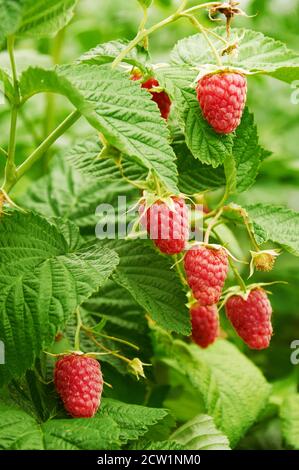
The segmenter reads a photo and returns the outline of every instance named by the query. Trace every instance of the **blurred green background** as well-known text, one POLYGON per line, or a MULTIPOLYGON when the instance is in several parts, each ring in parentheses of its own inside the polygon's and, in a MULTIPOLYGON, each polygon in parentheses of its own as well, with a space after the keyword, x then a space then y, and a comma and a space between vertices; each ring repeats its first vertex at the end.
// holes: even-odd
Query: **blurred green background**
MULTIPOLYGON (((291 97, 294 90, 288 85, 270 78, 259 76, 249 78, 249 88, 248 105, 255 115, 261 141, 265 148, 272 152, 272 156, 265 161, 256 185, 248 192, 239 197, 235 202, 244 203, 266 202, 285 205, 299 211, 299 104, 292 104, 291 97)), ((16 57, 19 70, 29 65, 48 65, 73 61, 84 52, 100 43, 119 38, 132 38, 135 34, 142 14, 136 0, 81 0, 78 5, 76 15, 70 24, 53 39, 45 39, 37 41, 25 40, 18 42, 16 57)), ((273 286, 274 327, 275 335, 268 351, 263 353, 249 353, 270 380, 286 377, 296 369, 290 363, 290 344, 293 339, 299 339, 299 297, 298 293, 299 277, 298 260, 290 255, 284 255, 279 258, 274 273, 256 278, 263 281, 286 280, 290 284, 273 286)), ((284 42, 291 48, 299 52, 298 38, 299 4, 297 0, 245 0, 240 2, 241 6, 252 18, 237 17, 234 24, 238 27, 245 27, 260 31, 284 42)), ((66 115, 70 109, 69 103, 63 97, 43 96, 39 95, 28 103, 18 123, 17 142, 17 160, 21 162, 66 115)), ((187 21, 182 20, 154 34, 150 40, 150 50, 154 62, 167 62, 168 53, 179 39, 195 32, 187 21)), ((47 171, 53 152, 51 152, 20 181, 15 190, 15 195, 19 196, 26 191, 29 185, 47 171)), ((149 22, 154 23, 171 13, 179 3, 175 0, 155 0, 150 10, 149 22)), ((56 148, 67 148, 77 137, 91 134, 90 126, 81 119, 79 124, 75 126, 56 144, 56 148)), ((3 104, 0 108, 0 145, 6 148, 9 125, 9 109, 3 104)), ((201 20, 208 26, 213 27, 206 12, 201 14, 201 20)), ((8 63, 6 54, 4 50, 0 55, 0 64, 8 63)), ((191 6, 200 2, 188 0, 191 6)), ((0 163, 0 171, 3 172, 3 159, 0 163)))

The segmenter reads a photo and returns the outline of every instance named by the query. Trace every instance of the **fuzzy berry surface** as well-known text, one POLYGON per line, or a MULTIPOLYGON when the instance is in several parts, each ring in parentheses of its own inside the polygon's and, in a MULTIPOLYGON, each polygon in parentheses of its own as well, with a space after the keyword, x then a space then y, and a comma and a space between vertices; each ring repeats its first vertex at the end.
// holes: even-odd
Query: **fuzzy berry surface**
POLYGON ((219 317, 217 308, 215 305, 211 306, 201 306, 197 303, 191 307, 190 311, 191 315, 192 331, 192 337, 193 341, 201 347, 206 348, 213 343, 219 335, 219 317))
MULTIPOLYGON (((155 92, 151 91, 152 99, 158 106, 162 117, 166 120, 168 119, 170 113, 171 105, 171 101, 168 95, 165 91, 157 92, 155 92)), ((141 84, 142 88, 150 90, 154 88, 155 87, 159 87, 159 83, 153 76, 146 81, 141 84)), ((135 73, 131 76, 133 80, 137 80, 141 79, 141 74, 139 73, 135 73)))
POLYGON ((177 197, 172 197, 172 208, 166 202, 158 201, 149 207, 144 214, 145 207, 142 203, 138 209, 141 216, 140 223, 146 229, 150 237, 161 252, 168 255, 172 255, 180 253, 184 250, 189 237, 189 224, 188 209, 183 198, 177 197))
POLYGON ((219 301, 222 291, 228 272, 228 257, 227 252, 222 248, 216 249, 202 245, 191 249, 186 254, 184 260, 184 265, 187 278, 188 284, 192 291, 194 296, 201 306, 207 306, 217 304, 219 301))
POLYGON ((56 389, 62 400, 65 408, 70 415, 77 418, 89 418, 93 417, 99 408, 103 386, 103 380, 99 362, 92 358, 83 355, 75 354, 70 354, 63 357, 56 362, 54 373, 54 381, 56 389))
POLYGON ((251 291, 247 299, 247 300, 238 295, 233 296, 229 298, 226 304, 226 313, 233 326, 237 333, 250 348, 259 350, 267 348, 269 346, 273 330, 271 322, 272 308, 266 292, 262 288, 258 288, 251 291))
POLYGON ((224 72, 215 74, 207 75, 199 80, 196 88, 198 101, 199 101, 204 117, 216 132, 222 134, 228 134, 232 132, 239 126, 245 106, 247 93, 247 82, 244 76, 235 72, 224 72))

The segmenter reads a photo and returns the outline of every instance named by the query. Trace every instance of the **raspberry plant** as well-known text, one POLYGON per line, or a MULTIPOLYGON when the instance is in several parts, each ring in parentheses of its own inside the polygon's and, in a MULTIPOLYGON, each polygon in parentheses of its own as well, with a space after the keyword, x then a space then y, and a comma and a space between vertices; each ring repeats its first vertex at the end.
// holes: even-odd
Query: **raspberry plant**
POLYGON ((261 75, 283 82, 286 87, 299 77, 299 55, 282 43, 254 30, 238 28, 238 16, 247 16, 236 2, 177 2, 170 15, 156 22, 151 19, 152 1, 138 0, 134 5, 143 16, 134 38, 102 43, 61 63, 62 40, 73 35, 81 5, 75 0, 0 0, 1 32, 0 77, 4 98, 0 154, 3 165, 3 179, 0 194, 0 339, 6 354, 0 369, 1 449, 212 449, 245 448, 257 442, 259 426, 265 434, 271 418, 282 425, 281 448, 299 448, 298 421, 299 399, 293 374, 270 387, 271 375, 260 369, 265 357, 248 349, 265 349, 271 340, 271 291, 282 294, 284 278, 276 268, 287 252, 299 257, 299 214, 288 207, 262 203, 242 203, 243 194, 252 188, 264 163, 272 154, 260 142, 253 114, 245 104, 247 87, 250 101, 253 81, 261 75), (195 33, 177 41, 162 64, 151 58, 151 39, 171 24, 191 23, 195 33), (102 202, 118 209, 116 230, 125 216, 134 226, 127 237, 95 237, 95 227, 104 217, 95 210, 102 202), (200 222, 202 227, 202 240, 187 240, 187 232, 200 222), (118 196, 125 196, 129 207, 119 208, 118 196), (142 231, 150 233, 156 229, 152 240, 141 238, 142 231), (24 46, 38 44, 40 51, 24 50, 24 46), (75 362, 70 369, 61 367, 71 359, 75 362), (53 56, 41 52, 47 43, 53 56), (224 21, 219 27, 212 24, 215 19, 224 21), (129 211, 135 207, 140 208, 134 216, 129 211))

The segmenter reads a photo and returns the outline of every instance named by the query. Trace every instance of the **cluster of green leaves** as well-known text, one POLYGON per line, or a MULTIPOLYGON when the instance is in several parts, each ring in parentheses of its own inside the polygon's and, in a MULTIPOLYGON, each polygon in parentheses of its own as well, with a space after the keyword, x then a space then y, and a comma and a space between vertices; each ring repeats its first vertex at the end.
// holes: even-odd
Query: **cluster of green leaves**
MULTIPOLYGON (((54 93, 66 97, 93 129, 93 134, 71 147, 58 152, 49 172, 30 187, 18 200, 28 212, 11 211, 0 220, 0 338, 5 344, 6 364, 0 366, 1 402, 0 448, 5 449, 223 449, 234 448, 254 423, 264 425, 262 412, 268 421, 279 415, 283 445, 298 448, 298 396, 295 388, 286 398, 283 391, 272 390, 258 368, 229 341, 221 340, 206 351, 172 337, 171 332, 186 336, 191 332, 184 288, 172 267, 172 261, 161 255, 147 241, 96 241, 93 230, 97 222, 96 208, 102 201, 116 206, 118 194, 124 194, 133 205, 139 195, 121 176, 134 180, 143 179, 152 171, 170 192, 192 194, 221 189, 227 185, 232 199, 250 188, 255 181, 261 164, 269 154, 260 143, 253 115, 246 109, 240 127, 232 136, 217 136, 203 119, 195 96, 194 81, 205 65, 216 66, 201 34, 178 41, 167 65, 152 67, 148 53, 138 46, 127 55, 123 62, 146 72, 152 69, 173 100, 173 115, 167 126, 147 92, 129 78, 127 69, 113 70, 110 63, 128 46, 128 41, 114 41, 96 46, 68 65, 52 67, 25 64, 19 76, 19 89, 22 106, 39 93, 54 93), (107 391, 100 410, 94 419, 86 421, 67 419, 58 403, 43 400, 42 413, 35 412, 42 400, 37 380, 28 380, 28 372, 37 368, 44 351, 51 348, 58 332, 65 331, 68 340, 73 340, 73 314, 79 306, 91 326, 101 321, 103 334, 122 337, 139 345, 144 362, 154 361, 148 373, 148 383, 136 384, 127 374, 127 370, 116 358, 103 356, 103 373, 115 388, 107 391), (138 394, 134 401, 148 406, 126 405, 137 388, 138 394), (99 131, 111 146, 104 150, 98 136, 99 131), (155 321, 149 332, 145 314, 155 321), (29 387, 28 394, 23 391, 23 379, 29 387)), ((25 37, 52 36, 69 22, 77 2, 73 0, 36 0, 10 1, 0 0, 1 42, 8 36, 25 37)), ((288 83, 299 77, 299 56, 279 42, 251 30, 235 30, 233 39, 240 39, 239 56, 226 56, 224 65, 240 68, 252 75, 263 74, 288 83)), ((288 209, 260 203, 246 206, 245 209, 258 244, 274 243, 299 257, 298 213, 288 209)), ((15 93, 9 69, 1 63, 0 75, 8 102, 14 103, 15 93)), ((231 205, 226 212, 227 221, 238 226, 243 224, 238 206, 231 205)), ((48 363, 39 371, 47 377, 52 365, 48 363)), ((221 51, 223 44, 213 37, 215 48, 221 51)), ((87 340, 84 345, 85 351, 95 348, 87 340)), ((216 34, 225 35, 224 28, 216 28, 216 34)), ((151 2, 140 0, 141 6, 148 7, 151 2)), ((120 348, 111 339, 111 349, 120 348)))

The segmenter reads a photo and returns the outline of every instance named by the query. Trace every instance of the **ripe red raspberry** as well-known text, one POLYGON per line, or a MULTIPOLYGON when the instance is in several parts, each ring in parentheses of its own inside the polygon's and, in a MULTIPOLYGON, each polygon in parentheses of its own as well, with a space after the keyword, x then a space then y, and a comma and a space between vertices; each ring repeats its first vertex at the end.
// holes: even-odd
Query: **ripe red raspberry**
POLYGON ((71 416, 78 418, 88 418, 93 417, 99 408, 103 386, 103 380, 99 362, 92 358, 74 353, 63 357, 56 362, 54 374, 54 381, 56 389, 62 400, 65 408, 71 416))
POLYGON ((242 116, 246 101, 247 89, 247 82, 245 77, 239 73, 233 72, 222 72, 220 73, 207 75, 200 79, 196 88, 198 101, 199 101, 204 117, 217 133, 224 134, 228 134, 232 132, 239 126, 242 116))
POLYGON ((193 341, 203 348, 207 347, 214 342, 219 335, 219 317, 217 308, 215 305, 209 306, 201 306, 198 302, 192 306, 190 311, 191 315, 192 329, 192 337, 193 341))
MULTIPOLYGON (((165 91, 159 92, 152 92, 151 90, 152 99, 158 106, 162 117, 166 120, 168 119, 170 112, 171 105, 171 101, 168 95, 165 91)), ((149 90, 155 87, 159 87, 159 83, 156 79, 152 77, 146 81, 141 84, 141 87, 149 90)), ((135 73, 131 76, 133 80, 138 80, 142 77, 140 73, 135 73)))
POLYGON ((236 295, 229 298, 226 304, 226 313, 234 328, 238 334, 250 348, 259 350, 267 348, 269 345, 273 331, 271 323, 272 307, 265 291, 259 287, 251 291, 246 301, 242 296, 236 295))
POLYGON ((189 237, 188 218, 188 209, 183 198, 177 197, 172 197, 173 205, 173 210, 164 201, 158 201, 149 207, 144 214, 144 204, 140 204, 139 212, 142 216, 140 221, 142 226, 146 229, 150 237, 161 252, 169 255, 178 254, 184 250, 189 237))
POLYGON ((217 249, 202 245, 190 249, 186 254, 184 260, 184 264, 188 283, 193 292, 194 296, 198 301, 201 306, 207 306, 217 304, 220 298, 221 294, 228 272, 228 256, 226 251, 222 248, 217 249))

